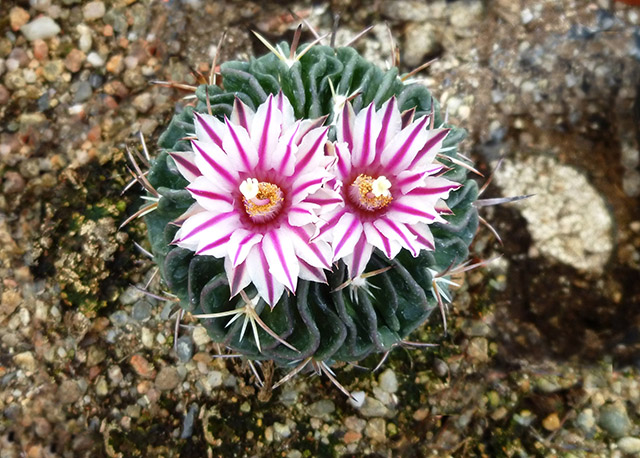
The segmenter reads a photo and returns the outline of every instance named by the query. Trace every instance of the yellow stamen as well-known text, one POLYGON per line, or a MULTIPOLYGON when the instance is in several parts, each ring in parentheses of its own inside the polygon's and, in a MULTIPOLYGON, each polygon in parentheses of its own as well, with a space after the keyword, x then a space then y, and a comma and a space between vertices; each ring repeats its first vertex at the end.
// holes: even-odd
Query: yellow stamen
POLYGON ((243 181, 240 186, 240 190, 243 196, 243 204, 248 215, 256 222, 264 222, 273 218, 281 207, 283 199, 282 191, 277 185, 266 182, 259 182, 254 178, 250 178, 243 181))
POLYGON ((360 174, 351 185, 350 194, 354 201, 362 208, 371 211, 379 210, 387 206, 393 199, 390 192, 391 182, 384 176, 380 176, 375 179, 368 175, 360 174))

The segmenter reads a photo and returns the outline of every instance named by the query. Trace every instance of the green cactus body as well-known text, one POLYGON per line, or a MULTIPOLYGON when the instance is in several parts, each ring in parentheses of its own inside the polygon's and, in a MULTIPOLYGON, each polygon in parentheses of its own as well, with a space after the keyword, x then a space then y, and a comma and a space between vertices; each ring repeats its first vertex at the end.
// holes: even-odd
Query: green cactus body
MULTIPOLYGON (((368 271, 392 267, 368 279, 368 287, 342 286, 349 281, 344 263, 339 261, 327 275, 328 285, 299 279, 296 294, 284 294, 272 310, 262 299, 255 310, 267 326, 299 351, 291 350, 259 327, 260 352, 251 332, 241 337, 243 319, 238 319, 228 328, 229 317, 202 320, 213 340, 253 360, 272 360, 283 366, 309 357, 330 364, 337 361, 358 361, 373 353, 386 352, 424 322, 437 306, 432 290, 432 277, 429 270, 441 272, 466 260, 469 246, 477 229, 478 217, 473 203, 478 197, 477 183, 467 179, 467 169, 445 160, 440 161, 450 168, 444 177, 463 185, 451 193, 446 203, 454 214, 445 217, 449 224, 431 224, 436 247, 434 251, 423 251, 415 258, 404 249, 392 261, 376 249, 367 266, 368 271)), ((170 244, 178 228, 172 222, 189 208, 194 201, 185 187, 188 182, 182 177, 168 151, 190 151, 191 144, 182 139, 194 133, 194 112, 210 112, 220 118, 230 115, 236 96, 253 109, 281 89, 293 105, 296 118, 311 119, 326 116, 331 120, 334 100, 330 80, 336 94, 346 95, 361 92, 352 102, 356 112, 373 102, 378 107, 392 96, 396 97, 401 111, 415 109, 416 117, 433 112, 436 126, 443 124, 439 105, 424 86, 402 83, 395 68, 386 72, 365 60, 353 49, 315 46, 290 67, 272 54, 245 62, 227 62, 221 66, 224 87, 201 85, 196 90, 197 104, 177 114, 159 140, 160 151, 152 164, 148 180, 161 196, 156 210, 145 216, 153 255, 165 280, 185 310, 195 314, 208 314, 230 311, 243 305, 239 297, 230 298, 230 290, 221 259, 200 255, 170 244)), ((450 131, 443 144, 447 155, 456 155, 455 145, 465 137, 465 130, 449 126, 450 131)), ((288 55, 288 45, 280 44, 284 55, 288 55)))

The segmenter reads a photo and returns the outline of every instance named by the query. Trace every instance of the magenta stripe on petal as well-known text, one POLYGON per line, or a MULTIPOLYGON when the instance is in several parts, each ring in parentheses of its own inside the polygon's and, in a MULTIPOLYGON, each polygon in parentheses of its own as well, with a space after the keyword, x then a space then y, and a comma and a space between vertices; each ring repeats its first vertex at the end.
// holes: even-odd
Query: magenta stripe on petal
POLYGON ((416 236, 416 241, 422 245, 427 247, 431 250, 435 250, 435 247, 431 241, 423 236, 421 233, 416 230, 411 226, 407 225, 407 228, 412 234, 416 236))
MULTIPOLYGON (((409 240, 406 235, 395 222, 387 218, 383 218, 381 222, 386 223, 389 228, 394 232, 402 239, 405 244, 405 247, 409 249, 412 253, 414 257, 417 256, 418 253, 413 245, 412 241, 409 240)), ((406 224, 402 226, 407 227, 406 224)))
POLYGON ((452 190, 457 189, 462 185, 458 183, 454 183, 454 184, 442 187, 419 187, 412 190, 406 195, 417 196, 427 196, 441 194, 445 193, 452 190))
POLYGON ((318 149, 326 140, 326 135, 329 128, 325 128, 322 133, 318 137, 315 142, 309 150, 305 156, 298 160, 296 166, 296 170, 301 170, 305 168, 311 160, 317 153, 318 149))
POLYGON ((271 122, 273 106, 273 98, 270 98, 267 105, 267 110, 264 124, 258 148, 259 164, 262 164, 266 156, 266 150, 267 142, 270 132, 271 126, 271 122))
POLYGON ((349 149, 353 147, 353 134, 351 128, 351 122, 350 124, 351 118, 349 108, 349 104, 345 103, 343 109, 341 123, 342 121, 342 128, 343 138, 345 142, 349 145, 349 149))
POLYGON ((248 130, 249 128, 248 123, 247 116, 244 103, 240 99, 236 97, 234 103, 234 110, 238 120, 238 124, 248 130))
POLYGON ((226 125, 233 141, 241 157, 241 159, 246 170, 250 170, 251 168, 249 157, 243 146, 233 125, 229 120, 225 118, 226 125))
POLYGON ((180 155, 172 153, 169 153, 176 163, 180 164, 183 167, 189 172, 197 177, 201 175, 201 173, 197 166, 180 155))
POLYGON ((405 213, 414 216, 416 216, 428 219, 432 221, 435 219, 435 215, 429 213, 408 205, 403 204, 394 202, 391 209, 397 211, 405 213))
POLYGON ((228 182, 233 185, 236 185, 236 181, 231 173, 228 172, 225 168, 221 166, 199 146, 196 142, 192 142, 193 147, 196 148, 199 153, 205 160, 214 170, 217 173, 221 176, 228 182))
POLYGON ((212 140, 217 146, 222 147, 222 140, 215 131, 198 112, 194 112, 195 117, 198 121, 202 127, 212 140))
POLYGON ((232 297, 236 295, 239 291, 242 281, 246 273, 246 269, 247 265, 246 261, 238 266, 232 269, 233 273, 232 277, 230 280, 230 289, 232 297))
POLYGON ((295 283, 293 279, 287 263, 286 261, 284 252, 282 248, 280 240, 277 234, 273 233, 270 238, 273 244, 274 249, 284 271, 289 284, 288 286, 292 291, 295 290, 295 283))
POLYGON ((416 164, 434 147, 448 135, 450 129, 446 129, 439 132, 426 142, 422 149, 421 149, 413 160, 409 168, 413 167, 416 164))
POLYGON ((369 259, 364 260, 364 255, 365 249, 368 243, 365 236, 361 236, 354 248, 353 254, 353 258, 351 268, 351 275, 354 276, 353 273, 359 273, 363 271, 365 266, 362 266, 363 262, 365 265, 369 259))
POLYGON ((401 113, 402 127, 403 128, 404 128, 410 125, 413 121, 416 109, 415 108, 411 108, 411 109, 405 111, 401 113))
POLYGON ((358 219, 354 217, 351 223, 345 232, 343 236, 336 245, 334 249, 334 253, 338 254, 348 240, 352 235, 353 231, 357 228, 360 223, 358 219))
POLYGON ((344 210, 337 212, 337 214, 331 218, 323 225, 319 227, 317 234, 312 237, 312 240, 317 238, 323 235, 328 231, 334 228, 337 224, 341 218, 346 212, 344 210))
POLYGON ((307 271, 311 275, 315 277, 314 281, 320 283, 326 283, 326 277, 322 269, 311 265, 299 258, 300 267, 301 265, 301 270, 303 269, 307 271))
POLYGON ((323 206, 338 204, 342 203, 343 201, 342 199, 337 197, 335 198, 325 198, 313 197, 309 197, 305 199, 305 203, 306 202, 318 205, 323 206))
POLYGON ((275 304, 273 303, 275 299, 275 288, 273 276, 269 273, 269 265, 267 261, 262 246, 259 250, 260 259, 260 263, 262 267, 262 273, 265 280, 265 284, 267 289, 268 301, 272 308, 275 304))
POLYGON ((364 135, 362 146, 362 150, 360 156, 360 165, 363 165, 369 163, 368 158, 370 154, 374 154, 371 150, 372 122, 373 113, 374 109, 374 103, 370 104, 370 105, 366 114, 365 124, 364 135))
POLYGON ((395 97, 394 96, 387 105, 382 121, 382 127, 377 139, 376 144, 376 152, 381 153, 384 148, 392 114, 396 109, 395 97))
POLYGON ((279 162, 280 162, 279 166, 278 171, 281 175, 285 171, 287 166, 292 159, 293 151, 293 146, 295 141, 296 135, 300 127, 300 123, 298 123, 294 132, 288 142, 284 152, 283 156, 279 162))
POLYGON ((256 234, 252 233, 250 233, 242 239, 238 244, 238 248, 236 252, 236 255, 233 260, 232 264, 235 266, 238 260, 239 255, 242 251, 242 247, 253 238, 256 234))
POLYGON ((393 157, 387 166, 390 168, 396 167, 404 158, 413 143, 418 135, 423 129, 428 119, 426 116, 417 124, 411 132, 403 144, 395 153, 393 157))
MULTIPOLYGON (((321 252, 316 243, 315 243, 310 240, 311 238, 305 230, 299 227, 290 226, 290 230, 295 233, 296 236, 316 255, 317 259, 321 261, 325 268, 330 269, 330 260, 324 258, 321 252)), ((302 261, 299 257, 298 260, 302 261)))
POLYGON ((222 213, 215 216, 201 224, 195 228, 190 232, 186 235, 180 239, 181 242, 191 237, 212 226, 230 217, 236 216, 234 212, 228 212, 226 213, 222 213))
POLYGON ((231 236, 231 234, 227 234, 227 235, 206 245, 197 251, 196 254, 201 254, 206 251, 210 249, 215 248, 224 244, 228 242, 231 236))
POLYGON ((319 177, 321 178, 316 178, 305 182, 299 185, 295 188, 293 189, 292 194, 294 196, 308 188, 311 187, 315 186, 322 183, 324 179, 325 178, 319 177))
POLYGON ((186 189, 195 195, 206 198, 214 200, 222 200, 226 202, 231 202, 231 197, 227 194, 222 194, 200 189, 196 189, 188 187, 186 189))

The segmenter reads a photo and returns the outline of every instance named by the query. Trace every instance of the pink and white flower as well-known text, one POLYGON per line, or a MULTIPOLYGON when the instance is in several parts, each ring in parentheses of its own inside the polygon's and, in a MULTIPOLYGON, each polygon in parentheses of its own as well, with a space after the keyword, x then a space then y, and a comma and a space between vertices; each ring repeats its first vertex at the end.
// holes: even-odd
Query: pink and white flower
POLYGON ((447 129, 429 129, 429 119, 426 115, 414 121, 400 112, 394 97, 376 111, 373 103, 355 115, 351 103, 346 103, 336 124, 337 136, 335 151, 337 158, 335 188, 342 196, 342 205, 321 217, 325 222, 316 232, 313 240, 328 240, 332 245, 334 260, 342 259, 348 266, 351 279, 362 275, 375 246, 390 259, 394 258, 402 248, 409 250, 414 257, 422 250, 434 250, 434 240, 428 225, 434 222, 446 222, 439 214, 443 208, 442 202, 459 184, 438 176, 445 166, 434 162, 435 157, 448 133, 447 129))
POLYGON ((327 168, 333 159, 325 155, 328 127, 320 127, 325 119, 296 121, 290 101, 282 93, 270 97, 254 112, 237 99, 230 118, 223 121, 205 114, 195 114, 196 140, 192 140, 192 152, 175 152, 171 154, 183 176, 190 182, 187 188, 196 202, 182 220, 173 243, 201 254, 224 258, 232 296, 253 283, 261 297, 273 307, 286 289, 295 294, 298 278, 319 282, 326 281, 324 270, 331 267, 332 253, 328 242, 319 240, 310 243, 318 218, 341 202, 337 194, 322 187, 331 176, 327 168))

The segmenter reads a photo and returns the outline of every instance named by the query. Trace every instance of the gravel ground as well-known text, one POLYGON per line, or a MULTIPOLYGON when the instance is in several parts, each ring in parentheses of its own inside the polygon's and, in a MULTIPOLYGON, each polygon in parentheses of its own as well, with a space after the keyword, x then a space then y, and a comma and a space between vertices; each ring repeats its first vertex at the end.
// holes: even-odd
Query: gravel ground
POLYGON ((640 455, 640 152, 640 9, 604 0, 432 0, 295 2, 98 0, 2 0, 0 20, 0 457, 98 456, 565 456, 590 457, 640 455), (463 149, 488 177, 500 158, 505 158, 485 196, 537 194, 527 201, 482 209, 482 216, 503 236, 502 246, 487 228, 481 228, 473 248, 477 259, 503 255, 485 270, 468 273, 449 313, 449 335, 445 336, 438 316, 413 339, 438 343, 433 349, 396 349, 377 373, 348 366, 336 368, 337 377, 359 402, 348 401, 327 379, 302 375, 272 392, 268 383, 283 376, 282 371, 263 364, 267 388, 258 388, 253 374, 241 360, 215 358, 216 347, 191 316, 185 316, 176 342, 174 304, 143 296, 135 286, 162 291, 151 262, 134 247, 146 243, 142 221, 118 231, 118 226, 140 206, 135 191, 120 195, 128 180, 123 147, 138 144, 137 131, 144 134, 150 149, 182 99, 179 91, 149 84, 153 79, 194 83, 190 71, 207 72, 222 30, 228 35, 219 52, 221 60, 244 59, 266 51, 249 31, 257 30, 272 40, 290 39, 297 23, 291 10, 321 31, 330 31, 334 13, 341 13, 338 45, 369 25, 377 26, 356 45, 371 59, 385 66, 391 53, 389 29, 400 49, 402 71, 408 71, 433 57, 439 59, 418 76, 447 107, 450 119, 470 130, 463 149))

